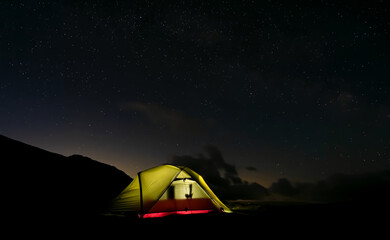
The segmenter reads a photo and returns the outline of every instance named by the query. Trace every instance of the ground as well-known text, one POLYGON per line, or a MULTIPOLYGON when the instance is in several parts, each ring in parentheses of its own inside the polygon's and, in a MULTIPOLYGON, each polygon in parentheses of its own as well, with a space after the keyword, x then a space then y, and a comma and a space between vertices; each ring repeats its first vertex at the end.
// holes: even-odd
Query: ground
MULTIPOLYGON (((236 201, 228 203, 234 212, 230 214, 219 214, 215 213, 194 215, 176 215, 160 218, 139 220, 135 217, 123 217, 102 215, 83 217, 75 216, 66 220, 57 218, 49 223, 50 229, 56 232, 81 234, 90 237, 95 236, 124 237, 129 238, 144 237, 149 238, 153 236, 162 237, 178 236, 182 237, 207 236, 231 237, 235 234, 240 237, 271 237, 275 238, 284 237, 316 238, 340 236, 368 236, 372 238, 379 237, 387 228, 389 208, 382 204, 346 203, 337 203, 327 204, 313 203, 279 202, 236 201)), ((45 232, 49 229, 41 226, 40 228, 34 228, 35 232, 45 232)))

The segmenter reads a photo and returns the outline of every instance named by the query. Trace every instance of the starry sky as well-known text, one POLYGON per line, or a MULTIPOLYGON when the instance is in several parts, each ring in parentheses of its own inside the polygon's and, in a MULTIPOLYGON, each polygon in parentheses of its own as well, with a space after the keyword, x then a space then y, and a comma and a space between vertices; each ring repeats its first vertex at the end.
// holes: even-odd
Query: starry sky
POLYGON ((268 186, 274 181, 283 177, 296 181, 315 181, 336 173, 351 174, 390 169, 390 4, 387 0, 353 1, 261 1, 146 1, 102 0, 96 1, 28 0, 22 1, 1 1, 0 9, 0 134, 64 155, 81 154, 115 166, 132 176, 144 169, 168 162, 176 156, 206 154, 203 147, 210 144, 220 151, 225 161, 236 168, 241 178, 268 186))

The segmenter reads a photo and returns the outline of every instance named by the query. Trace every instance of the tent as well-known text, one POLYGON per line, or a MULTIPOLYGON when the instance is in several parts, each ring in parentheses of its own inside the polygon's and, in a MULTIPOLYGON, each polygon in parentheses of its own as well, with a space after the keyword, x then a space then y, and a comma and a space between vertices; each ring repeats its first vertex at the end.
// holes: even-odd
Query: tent
POLYGON ((201 176, 187 167, 168 165, 162 165, 138 173, 131 183, 112 201, 110 208, 110 213, 137 213, 142 218, 160 217, 175 214, 189 214, 206 213, 214 211, 225 212, 232 212, 229 208, 224 205, 212 191, 201 176))

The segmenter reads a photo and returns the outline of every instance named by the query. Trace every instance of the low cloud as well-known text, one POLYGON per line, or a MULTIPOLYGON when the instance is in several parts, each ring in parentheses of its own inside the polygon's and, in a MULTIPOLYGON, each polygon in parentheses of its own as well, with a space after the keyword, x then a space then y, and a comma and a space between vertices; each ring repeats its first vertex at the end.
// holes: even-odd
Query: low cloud
POLYGON ((251 171, 252 171, 256 172, 257 170, 258 169, 252 166, 248 166, 247 165, 246 170, 251 171))
POLYGON ((292 196, 297 194, 298 193, 298 189, 292 185, 292 184, 289 180, 285 178, 281 178, 276 182, 272 183, 272 184, 269 189, 272 192, 280 194, 286 196, 292 196))
POLYGON ((217 147, 210 145, 204 147, 207 156, 200 154, 193 156, 186 155, 182 156, 173 156, 171 162, 176 165, 181 165, 189 167, 203 176, 214 192, 220 197, 224 199, 260 199, 263 197, 268 195, 268 191, 262 186, 256 183, 249 183, 241 179, 238 175, 236 167, 226 162, 223 157, 221 152, 217 147))
POLYGON ((191 132, 196 132, 201 131, 210 126, 214 125, 215 120, 211 119, 205 121, 187 116, 182 112, 167 108, 159 104, 131 101, 122 104, 122 108, 128 111, 134 111, 138 112, 142 114, 152 123, 157 125, 161 125, 165 126, 174 131, 178 132, 182 131, 191 132))
POLYGON ((336 174, 316 183, 292 183, 287 179, 283 178, 272 184, 269 189, 270 192, 293 198, 297 200, 308 201, 335 202, 342 201, 390 201, 390 171, 388 170, 384 171, 370 173, 349 175, 347 174, 336 174))

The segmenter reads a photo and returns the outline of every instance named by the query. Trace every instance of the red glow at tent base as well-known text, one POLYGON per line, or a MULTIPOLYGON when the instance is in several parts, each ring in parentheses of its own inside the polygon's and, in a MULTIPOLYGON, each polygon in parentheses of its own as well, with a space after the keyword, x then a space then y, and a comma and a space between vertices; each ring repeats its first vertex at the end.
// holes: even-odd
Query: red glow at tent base
POLYGON ((170 215, 176 214, 180 215, 197 214, 208 213, 213 211, 215 210, 189 210, 185 211, 180 211, 164 212, 152 213, 148 213, 143 215, 143 218, 151 218, 164 217, 170 215))

